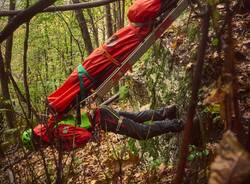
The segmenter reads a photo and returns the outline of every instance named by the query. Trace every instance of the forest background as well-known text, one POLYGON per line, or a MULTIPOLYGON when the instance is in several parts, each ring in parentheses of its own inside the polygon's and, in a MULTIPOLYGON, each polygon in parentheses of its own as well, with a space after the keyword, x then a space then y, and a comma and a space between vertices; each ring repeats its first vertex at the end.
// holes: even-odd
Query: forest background
POLYGON ((46 97, 52 92, 59 87, 76 66, 90 53, 114 33, 128 23, 126 16, 127 9, 132 4, 132 0, 124 0, 111 2, 105 1, 104 6, 73 11, 42 13, 37 14, 30 20, 28 12, 19 21, 13 35, 5 31, 7 26, 11 24, 15 17, 1 16, 1 10, 25 9, 40 3, 44 6, 41 10, 49 6, 56 7, 61 5, 85 2, 77 0, 68 1, 62 0, 53 1, 13 0, 1 0, 0 4, 0 38, 1 42, 0 59, 0 80, 1 84, 0 99, 0 117, 1 133, 0 137, 1 169, 0 179, 1 183, 170 183, 248 183, 250 170, 249 163, 250 138, 249 133, 250 109, 249 81, 250 73, 250 29, 249 1, 245 0, 237 1, 221 0, 193 1, 189 7, 152 47, 147 51, 134 67, 107 96, 105 100, 118 92, 120 96, 119 100, 112 104, 113 108, 134 111, 149 108, 154 108, 176 104, 179 110, 179 117, 185 120, 187 125, 183 134, 173 135, 165 135, 146 141, 139 141, 112 134, 104 134, 100 140, 92 142, 82 149, 62 154, 52 147, 33 153, 29 152, 22 147, 19 138, 22 131, 28 127, 33 126, 46 119, 46 97), (196 111, 196 121, 192 122, 196 111), (10 34, 5 38, 3 33, 10 34), (217 145, 222 138, 222 144, 217 145))

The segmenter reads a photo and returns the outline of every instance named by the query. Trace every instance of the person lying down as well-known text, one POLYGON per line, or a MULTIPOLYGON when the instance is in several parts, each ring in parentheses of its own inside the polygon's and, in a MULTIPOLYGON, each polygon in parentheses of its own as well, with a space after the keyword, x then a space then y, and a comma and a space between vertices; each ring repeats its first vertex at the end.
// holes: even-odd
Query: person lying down
POLYGON ((47 146, 52 144, 56 145, 60 145, 62 150, 67 151, 82 147, 91 139, 96 132, 102 130, 106 132, 111 132, 123 135, 140 140, 145 140, 170 132, 179 132, 183 130, 184 125, 182 120, 176 119, 176 107, 173 105, 155 110, 148 110, 140 112, 132 112, 116 111, 107 106, 102 106, 91 111, 87 112, 81 112, 81 122, 77 124, 77 119, 70 115, 63 117, 57 124, 53 118, 51 118, 48 124, 39 124, 32 129, 29 129, 23 132, 21 139, 24 146, 28 149, 33 150, 37 150, 42 147, 47 146))

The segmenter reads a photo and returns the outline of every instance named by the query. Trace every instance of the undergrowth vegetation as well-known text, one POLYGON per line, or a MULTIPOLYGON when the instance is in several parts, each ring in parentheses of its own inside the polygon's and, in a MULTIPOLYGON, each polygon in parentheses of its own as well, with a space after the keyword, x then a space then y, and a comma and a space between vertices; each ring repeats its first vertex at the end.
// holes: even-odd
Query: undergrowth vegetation
MULTIPOLYGON (((7 83, 9 94, 9 98, 4 97, 3 92, 5 88, 1 87, 0 100, 0 143, 1 166, 0 183, 56 183, 59 177, 63 183, 172 183, 175 175, 184 179, 183 183, 200 184, 221 184, 226 181, 236 184, 246 184, 249 179, 250 121, 250 99, 249 94, 250 62, 250 19, 248 1, 208 0, 194 3, 180 17, 142 57, 121 80, 116 88, 105 97, 87 107, 92 108, 118 92, 120 98, 110 106, 117 110, 136 111, 148 109, 155 109, 175 104, 178 110, 178 118, 183 120, 187 127, 184 133, 166 134, 147 140, 142 141, 115 134, 101 132, 93 136, 91 140, 84 148, 62 153, 53 145, 40 151, 32 152, 28 151, 21 145, 20 138, 21 132, 28 127, 32 127, 47 120, 46 97, 52 92, 59 87, 75 68, 88 54, 85 41, 82 36, 77 19, 74 11, 66 12, 42 13, 34 17, 29 23, 28 50, 26 68, 24 61, 24 45, 27 32, 27 24, 20 27, 14 32, 11 63, 4 62, 9 78, 7 83), (202 43, 206 18, 208 19, 207 38, 202 43), (14 127, 9 122, 8 112, 12 113, 14 127), (197 65, 204 60, 203 68, 196 72, 197 65), (184 162, 185 177, 178 167, 184 162), (28 86, 23 82, 26 75, 28 86), (203 55, 201 49, 205 47, 203 55), (25 102, 24 97, 30 99, 25 102), (29 103, 33 109, 29 110, 29 103), (217 144, 222 139, 221 145, 217 144)), ((92 45, 95 49, 108 38, 107 18, 107 6, 82 10, 89 32, 92 45)), ((110 4, 110 10, 113 33, 124 25, 126 12, 132 1, 121 1, 110 4)), ((24 9, 27 4, 23 1, 16 1, 16 9, 24 9)), ((1 30, 9 20, 0 16, 0 26, 1 30)), ((0 2, 6 10, 9 1, 0 2)), ((64 4, 69 1, 59 0, 56 5, 64 4)), ((3 43, 0 50, 6 50, 7 46, 3 43)), ((26 2, 34 4, 34 0, 26 2)), ((5 61, 6 52, 3 56, 5 61)))

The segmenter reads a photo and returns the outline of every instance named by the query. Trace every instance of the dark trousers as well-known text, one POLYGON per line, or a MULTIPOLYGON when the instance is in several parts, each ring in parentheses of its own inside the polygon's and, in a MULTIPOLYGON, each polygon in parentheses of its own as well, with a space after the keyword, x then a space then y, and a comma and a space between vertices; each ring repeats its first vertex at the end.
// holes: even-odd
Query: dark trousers
POLYGON ((175 126, 174 120, 168 120, 164 112, 164 108, 156 110, 149 110, 136 113, 126 112, 118 112, 105 106, 99 109, 100 111, 100 124, 101 128, 105 131, 109 131, 120 134, 129 136, 130 137, 141 140, 145 140, 171 131, 176 132, 177 131, 175 126), (142 124, 147 121, 151 121, 146 124, 142 124))

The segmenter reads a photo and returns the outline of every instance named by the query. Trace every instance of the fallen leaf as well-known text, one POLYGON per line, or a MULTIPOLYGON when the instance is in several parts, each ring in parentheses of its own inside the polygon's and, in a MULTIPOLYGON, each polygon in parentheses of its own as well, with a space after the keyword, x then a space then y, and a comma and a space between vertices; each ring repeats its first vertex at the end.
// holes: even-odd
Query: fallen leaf
POLYGON ((223 91, 219 88, 218 89, 214 89, 210 91, 209 95, 203 100, 203 104, 205 105, 219 103, 223 101, 225 97, 225 92, 223 91))
POLYGON ((227 131, 223 136, 223 138, 221 142, 220 143, 218 150, 217 149, 218 154, 215 159, 215 160, 211 165, 211 173, 208 184, 240 184, 245 181, 250 174, 250 156, 248 152, 244 150, 244 149, 237 140, 235 136, 231 131, 227 131))

